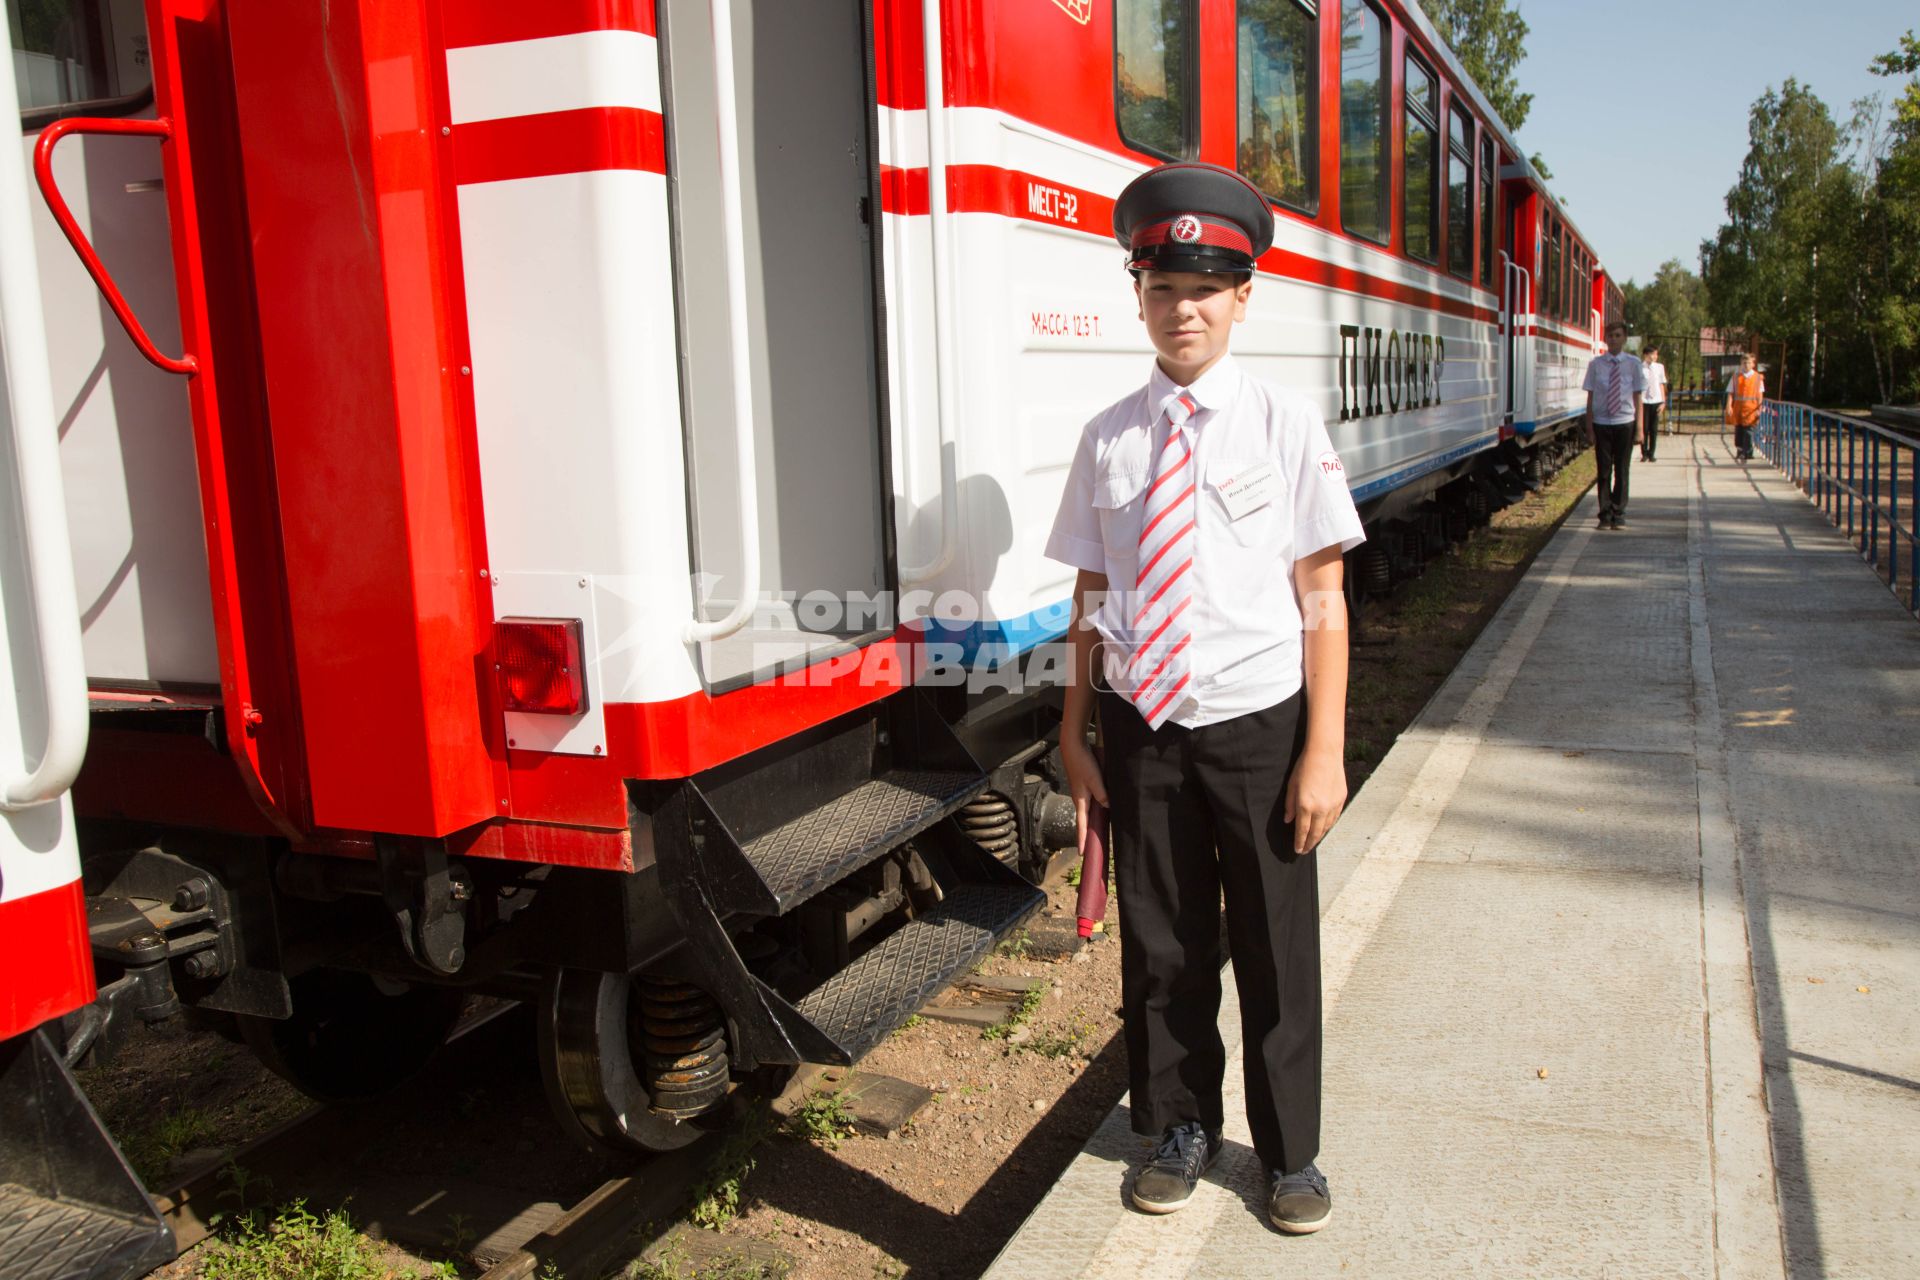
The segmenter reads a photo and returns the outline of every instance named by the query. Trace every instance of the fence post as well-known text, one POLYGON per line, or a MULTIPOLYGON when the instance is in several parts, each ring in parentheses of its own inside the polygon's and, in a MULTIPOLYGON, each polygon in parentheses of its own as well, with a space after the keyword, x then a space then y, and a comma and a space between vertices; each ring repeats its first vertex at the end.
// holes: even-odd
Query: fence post
POLYGON ((1890 458, 1889 507, 1889 586, 1897 597, 1897 581, 1898 569, 1897 538, 1899 534, 1898 500, 1899 496, 1899 464, 1900 450, 1896 447, 1892 452, 1890 458))
POLYGON ((1877 438, 1870 438, 1865 442, 1871 450, 1868 467, 1868 489, 1870 495, 1864 521, 1871 550, 1868 563, 1878 568, 1878 533, 1880 492, 1879 479, 1880 444, 1877 438))
POLYGON ((1853 538, 1854 495, 1854 442, 1852 434, 1846 423, 1836 420, 1837 430, 1842 434, 1845 474, 1842 484, 1842 503, 1844 522, 1842 526, 1849 540, 1853 538))

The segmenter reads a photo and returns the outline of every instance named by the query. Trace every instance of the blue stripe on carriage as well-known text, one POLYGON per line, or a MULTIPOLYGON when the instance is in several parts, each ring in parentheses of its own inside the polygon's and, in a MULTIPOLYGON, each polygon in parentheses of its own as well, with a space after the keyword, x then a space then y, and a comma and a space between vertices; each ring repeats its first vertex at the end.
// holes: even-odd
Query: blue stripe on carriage
POLYGON ((991 667, 1065 635, 1071 617, 1072 599, 1068 597, 1016 618, 987 620, 966 624, 955 624, 929 620, 924 623, 926 644, 959 645, 961 661, 970 667, 983 660, 991 667))
POLYGON ((1407 467, 1369 481, 1354 490, 1352 495, 1356 502, 1363 501, 1398 487, 1428 473, 1498 444, 1498 429, 1407 467))

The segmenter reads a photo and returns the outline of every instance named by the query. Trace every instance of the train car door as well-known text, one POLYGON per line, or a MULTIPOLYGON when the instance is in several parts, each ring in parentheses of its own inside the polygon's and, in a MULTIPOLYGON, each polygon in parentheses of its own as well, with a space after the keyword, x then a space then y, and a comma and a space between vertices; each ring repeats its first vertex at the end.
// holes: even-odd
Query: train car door
MULTIPOLYGON (((55 400, 59 412, 62 466, 72 493, 70 533, 82 615, 87 672, 97 686, 171 690, 217 690, 220 678, 187 390, 182 379, 148 365, 122 330, 45 205, 36 195, 32 214, 55 400)), ((145 16, 139 0, 75 0, 71 3, 24 5, 8 0, 23 138, 17 160, 27 171, 42 128, 63 115, 151 117, 155 114, 145 16)), ((53 154, 53 171, 76 219, 161 350, 181 350, 161 148, 152 138, 68 137, 53 154)))
POLYGON ((704 618, 722 617, 737 603, 743 553, 739 503, 753 501, 758 514, 759 606, 746 628, 705 646, 701 656, 705 685, 717 693, 891 634, 895 620, 886 597, 894 576, 879 256, 879 196, 867 5, 853 0, 795 6, 788 0, 734 0, 730 36, 745 253, 747 345, 751 355, 755 492, 741 493, 736 441, 714 35, 708 0, 663 0, 659 10, 692 543, 704 618))

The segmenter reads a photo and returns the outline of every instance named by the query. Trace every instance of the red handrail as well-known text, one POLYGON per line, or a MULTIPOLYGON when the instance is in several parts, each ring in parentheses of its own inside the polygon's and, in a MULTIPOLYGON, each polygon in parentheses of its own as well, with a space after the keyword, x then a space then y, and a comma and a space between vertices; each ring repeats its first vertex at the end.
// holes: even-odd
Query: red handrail
POLYGON ((141 355, 161 370, 190 377, 198 373, 198 360, 189 352, 174 360, 160 352, 134 314, 77 222, 59 190, 52 169, 53 150, 59 141, 69 133, 151 136, 166 140, 172 137, 172 124, 165 116, 155 120, 75 117, 58 120, 43 129, 34 153, 34 170, 37 183, 58 225, 141 355))

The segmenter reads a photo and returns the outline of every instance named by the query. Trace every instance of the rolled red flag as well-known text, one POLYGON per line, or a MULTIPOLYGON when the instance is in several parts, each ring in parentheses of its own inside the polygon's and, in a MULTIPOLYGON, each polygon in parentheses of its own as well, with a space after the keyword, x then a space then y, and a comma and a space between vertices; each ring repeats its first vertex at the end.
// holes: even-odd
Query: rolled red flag
POLYGON ((1086 834, 1081 847, 1082 860, 1077 904, 1078 932, 1081 939, 1090 939, 1097 925, 1104 920, 1108 904, 1107 867, 1108 815, 1105 806, 1089 797, 1086 834))

